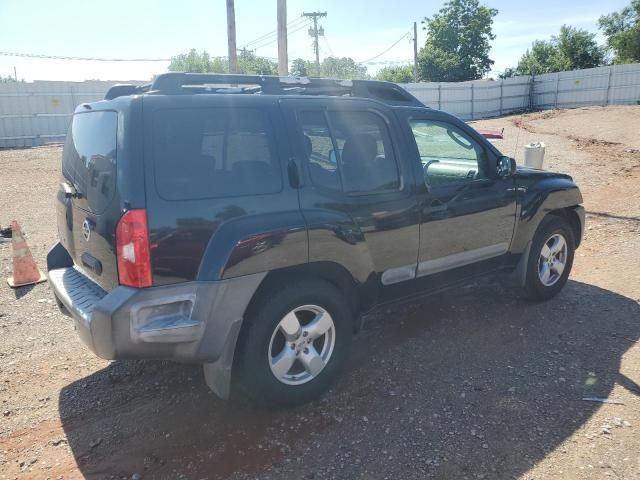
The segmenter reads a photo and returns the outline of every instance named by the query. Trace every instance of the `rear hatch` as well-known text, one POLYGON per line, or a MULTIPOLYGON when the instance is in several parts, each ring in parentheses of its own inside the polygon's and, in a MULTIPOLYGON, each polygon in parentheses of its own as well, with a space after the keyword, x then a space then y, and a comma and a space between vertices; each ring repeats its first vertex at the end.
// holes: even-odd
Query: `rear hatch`
POLYGON ((117 265, 115 250, 115 231, 120 214, 119 201, 117 193, 117 166, 118 148, 117 141, 118 113, 114 111, 89 111, 75 114, 65 142, 62 164, 62 175, 57 198, 57 218, 59 238, 79 268, 105 290, 109 290, 118 284, 117 265))

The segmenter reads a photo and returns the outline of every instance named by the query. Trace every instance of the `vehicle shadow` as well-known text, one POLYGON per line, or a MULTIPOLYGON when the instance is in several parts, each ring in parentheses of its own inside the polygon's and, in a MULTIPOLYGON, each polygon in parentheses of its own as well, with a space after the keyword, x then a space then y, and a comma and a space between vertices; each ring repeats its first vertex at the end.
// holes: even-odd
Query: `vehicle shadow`
POLYGON ((504 288, 487 282, 372 312, 354 344, 350 366, 333 389, 319 401, 287 411, 262 411, 236 401, 222 402, 207 390, 198 367, 159 362, 117 362, 62 389, 59 401, 62 425, 79 469, 88 478, 130 478, 135 471, 145 478, 198 478, 259 477, 269 468, 271 478, 409 478, 518 477, 573 435, 602 404, 581 400, 586 397, 608 398, 617 383, 632 395, 640 395, 639 385, 619 372, 621 357, 640 338, 640 306, 636 301, 592 285, 571 281, 557 298, 540 304, 516 299, 504 288))

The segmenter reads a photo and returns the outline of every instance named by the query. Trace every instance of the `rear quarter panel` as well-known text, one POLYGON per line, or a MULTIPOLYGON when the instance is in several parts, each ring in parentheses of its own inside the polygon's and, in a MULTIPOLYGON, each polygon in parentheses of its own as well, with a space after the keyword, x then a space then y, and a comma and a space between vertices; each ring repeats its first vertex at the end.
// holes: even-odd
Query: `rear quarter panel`
POLYGON ((159 285, 194 280, 216 280, 267 271, 273 268, 308 262, 307 232, 304 220, 300 212, 297 191, 289 185, 287 170, 288 148, 285 129, 279 128, 282 120, 276 99, 267 97, 222 95, 201 95, 145 96, 144 103, 145 180, 154 285, 159 285), (159 195, 155 182, 155 168, 153 154, 153 114, 161 109, 184 108, 214 108, 218 107, 242 107, 263 109, 268 117, 270 132, 277 146, 278 165, 282 180, 282 189, 277 193, 184 200, 166 200, 159 195))

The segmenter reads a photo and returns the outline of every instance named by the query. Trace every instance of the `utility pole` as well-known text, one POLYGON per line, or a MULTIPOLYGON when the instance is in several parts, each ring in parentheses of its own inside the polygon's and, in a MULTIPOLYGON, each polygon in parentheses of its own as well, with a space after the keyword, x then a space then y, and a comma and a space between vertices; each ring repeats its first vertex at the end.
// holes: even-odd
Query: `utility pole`
POLYGON ((414 60, 414 82, 418 83, 418 75, 417 54, 417 22, 414 22, 413 27, 414 33, 413 38, 414 60))
POLYGON ((244 47, 240 49, 237 49, 237 52, 240 52, 241 57, 242 56, 255 53, 255 50, 251 50, 246 48, 247 47, 244 47))
POLYGON ((13 68, 14 70, 14 78, 16 82, 18 81, 17 72, 15 65, 13 68))
POLYGON ((316 76, 320 78, 320 71, 319 50, 318 37, 324 35, 324 30, 321 26, 319 31, 317 22, 318 18, 326 17, 328 13, 324 12, 311 12, 309 13, 303 13, 303 16, 313 18, 314 27, 309 29, 309 35, 314 37, 314 48, 315 54, 316 72, 316 76))
POLYGON ((288 62, 287 39, 287 23, 286 0, 277 0, 277 28, 278 50, 278 74, 281 76, 288 76, 288 62))
POLYGON ((228 51, 229 73, 237 73, 237 62, 236 39, 235 13, 234 0, 226 0, 227 16, 227 25, 228 47, 228 51))

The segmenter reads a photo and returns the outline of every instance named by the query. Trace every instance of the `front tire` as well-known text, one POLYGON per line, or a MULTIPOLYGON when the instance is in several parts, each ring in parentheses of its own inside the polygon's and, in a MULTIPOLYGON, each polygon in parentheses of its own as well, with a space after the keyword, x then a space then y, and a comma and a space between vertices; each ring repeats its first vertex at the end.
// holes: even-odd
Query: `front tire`
POLYGON ((564 218, 552 215, 548 215, 540 224, 534 236, 529 254, 525 287, 525 295, 532 300, 544 300, 552 298, 559 293, 566 283, 572 267, 575 250, 575 242, 572 228, 564 218))
POLYGON ((352 313, 342 293, 331 284, 320 280, 304 280, 289 285, 269 295, 263 295, 246 318, 239 344, 236 377, 239 387, 251 400, 271 406, 287 406, 306 402, 319 396, 326 391, 339 372, 348 353, 352 334, 352 313))

